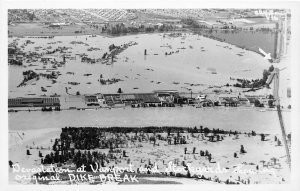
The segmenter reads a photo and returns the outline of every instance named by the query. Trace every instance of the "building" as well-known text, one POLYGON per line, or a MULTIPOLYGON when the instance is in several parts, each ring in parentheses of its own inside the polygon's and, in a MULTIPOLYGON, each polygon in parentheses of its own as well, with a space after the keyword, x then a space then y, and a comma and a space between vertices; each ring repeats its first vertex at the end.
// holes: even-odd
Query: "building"
POLYGON ((205 100, 207 96, 208 95, 199 95, 194 99, 201 101, 199 102, 205 101, 205 100))
POLYGON ((126 104, 124 105, 129 105, 136 104, 140 102, 140 100, 136 98, 134 94, 120 94, 120 99, 126 104))
POLYGON ((148 106, 153 105, 157 106, 162 103, 161 102, 160 100, 155 94, 151 93, 140 93, 138 94, 134 94, 137 99, 140 100, 140 103, 145 106, 148 106))
POLYGON ((251 106, 250 100, 246 98, 242 97, 238 98, 239 103, 244 106, 251 106))
POLYGON ((105 100, 105 104, 108 106, 113 107, 124 107, 125 105, 125 104, 121 99, 120 94, 103 94, 105 100))
POLYGON ((59 98, 53 97, 49 97, 45 98, 14 98, 8 99, 8 107, 58 107, 56 106, 60 107, 60 102, 59 98))
POLYGON ((176 90, 156 90, 152 92, 158 96, 163 95, 173 95, 171 96, 179 95, 179 92, 176 90))
POLYGON ((87 105, 88 106, 99 106, 98 100, 96 95, 87 95, 89 96, 85 96, 85 102, 87 105))
POLYGON ((85 102, 87 106, 103 106, 105 104, 105 100, 103 95, 101 94, 96 94, 94 95, 85 95, 85 102))
POLYGON ((237 96, 228 94, 223 94, 225 95, 220 95, 219 98, 219 102, 220 104, 225 106, 229 105, 230 106, 234 106, 236 107, 239 103, 238 98, 237 96))
POLYGON ((48 26, 51 27, 59 27, 69 25, 65 23, 52 23, 48 26))
POLYGON ((124 93, 120 94, 106 94, 86 95, 85 97, 85 101, 88 106, 98 106, 105 105, 109 107, 122 107, 130 105, 149 106, 153 106, 153 105, 157 106, 163 102, 159 99, 159 97, 154 93, 130 93, 122 94, 124 93))

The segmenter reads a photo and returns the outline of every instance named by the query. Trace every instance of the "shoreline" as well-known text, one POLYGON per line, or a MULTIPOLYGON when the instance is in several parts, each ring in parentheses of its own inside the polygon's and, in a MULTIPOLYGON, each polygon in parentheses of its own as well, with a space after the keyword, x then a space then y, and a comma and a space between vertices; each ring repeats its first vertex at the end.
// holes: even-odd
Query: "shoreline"
POLYGON ((93 35, 102 36, 108 38, 115 38, 129 36, 139 35, 148 34, 154 34, 171 33, 177 33, 175 32, 188 33, 193 31, 185 30, 179 30, 181 31, 175 30, 171 30, 173 31, 167 31, 161 32, 157 31, 153 32, 146 32, 128 33, 123 33, 119 35, 113 35, 106 33, 101 33, 103 32, 97 33, 93 33, 77 34, 71 33, 73 34, 44 34, 44 33, 40 35, 33 35, 35 34, 29 35, 9 35, 8 38, 28 38, 39 37, 62 36, 84 36, 93 35))
MULTIPOLYGON (((259 108, 261 107, 248 106, 228 107, 224 106, 204 107, 198 107, 195 105, 187 105, 181 107, 193 107, 204 110, 210 109, 227 110, 249 110, 263 112, 272 112, 277 111, 276 108, 264 108, 266 107, 259 108)), ((93 110, 112 109, 126 109, 131 108, 130 106, 126 106, 112 107, 106 106, 108 107, 90 107, 92 108, 85 107, 67 108, 63 108, 59 110, 62 111, 68 111, 79 110, 83 111, 88 110, 93 110)), ((23 112, 42 111, 42 109, 31 109, 30 107, 26 108, 22 107, 24 108, 17 110, 19 109, 14 108, 8 109, 9 113, 20 112, 25 111, 23 112)), ((155 109, 156 108, 169 108, 171 109, 175 107, 141 107, 139 108, 134 108, 136 109, 140 109, 151 108, 155 109)), ((280 111, 285 112, 291 112, 291 109, 288 109, 284 108, 280 111)), ((176 109, 176 107, 178 108, 180 106, 175 106, 176 109)), ((54 110, 50 112, 56 112, 54 110)))

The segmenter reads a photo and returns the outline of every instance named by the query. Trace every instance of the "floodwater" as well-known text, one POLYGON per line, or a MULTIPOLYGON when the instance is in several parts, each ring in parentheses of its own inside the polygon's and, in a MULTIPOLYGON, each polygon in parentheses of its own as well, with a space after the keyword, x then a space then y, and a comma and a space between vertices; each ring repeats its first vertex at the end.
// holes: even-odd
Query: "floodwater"
POLYGON ((203 31, 198 31, 198 33, 204 35, 204 34, 213 36, 223 40, 228 43, 236 45, 240 47, 246 48, 252 51, 259 52, 258 49, 260 48, 264 50, 265 52, 270 53, 272 57, 276 57, 276 48, 275 50, 276 44, 276 35, 281 35, 277 33, 279 32, 273 32, 253 31, 249 31, 241 30, 243 31, 235 30, 213 30, 213 32, 203 31))
MULTIPOLYGON (((95 37, 83 36, 57 36, 52 39, 32 38, 21 38, 17 40, 19 48, 27 39, 35 43, 24 47, 23 51, 35 51, 40 53, 53 50, 60 46, 71 48, 65 52, 76 59, 67 59, 67 63, 57 69, 62 75, 58 77, 57 83, 52 84, 51 80, 41 78, 37 81, 30 82, 27 86, 17 88, 23 79, 22 72, 28 70, 34 70, 38 73, 47 73, 47 70, 35 70, 44 68, 40 60, 25 64, 26 67, 14 66, 9 66, 9 97, 30 96, 27 94, 36 94, 31 96, 35 97, 45 94, 49 96, 56 93, 66 97, 65 88, 69 88, 69 93, 74 94, 79 90, 81 94, 100 93, 115 93, 121 87, 124 93, 143 92, 149 92, 159 89, 172 89, 184 92, 191 90, 195 92, 205 89, 211 85, 224 85, 229 82, 230 77, 236 77, 253 79, 262 78, 262 71, 271 65, 262 56, 254 52, 244 50, 233 45, 209 39, 199 35, 187 34, 177 37, 172 37, 162 34, 144 34, 111 38, 100 36, 95 37), (115 62, 106 64, 99 63, 91 64, 82 62, 78 54, 86 53, 90 58, 101 58, 104 53, 108 51, 108 46, 114 44, 118 46, 132 41, 137 43, 116 56, 115 62), (102 73, 104 79, 118 78, 124 80, 111 85, 102 85, 97 81, 102 73), (80 41, 87 44, 71 44, 72 41, 80 41), (92 47, 101 49, 93 51, 86 51, 92 47), (71 85, 67 82, 79 82, 79 85, 71 85), (40 87, 45 87, 48 91, 43 93, 40 87), (37 46, 41 46, 40 50, 34 50, 37 46), (148 55, 143 55, 146 48, 148 55), (164 55, 166 53, 175 52, 170 55, 164 55), (66 74, 71 71, 75 74, 66 74), (88 76, 83 74, 93 74, 88 76), (28 66, 31 64, 36 66, 28 66)), ((120 108, 78 111, 74 110, 55 112, 27 112, 9 113, 9 130, 19 130, 53 128, 61 128, 65 126, 147 126, 155 125, 162 126, 206 126, 210 128, 219 128, 227 130, 249 131, 254 130, 258 132, 273 133, 279 133, 280 130, 277 113, 272 111, 262 112, 253 109, 219 108, 211 108, 178 107, 174 108, 120 108)), ((283 112, 288 132, 290 128, 290 112, 283 112)), ((52 56, 58 61, 64 60, 61 53, 50 54, 45 56, 52 56)), ((52 64, 48 63, 45 68, 51 68, 52 64)), ((10 38, 9 43, 16 39, 10 38)))
MULTIPOLYGON (((258 133, 280 134, 280 126, 276 110, 263 112, 251 108, 247 109, 235 108, 204 108, 186 107, 164 108, 130 108, 121 108, 105 109, 80 111, 76 110, 66 110, 58 112, 25 112, 9 113, 9 130, 20 130, 39 129, 52 128, 59 129, 66 126, 95 126, 100 127, 109 126, 124 126, 128 127, 151 126, 177 126, 190 127, 203 125, 205 127, 214 128, 218 128, 226 130, 235 130, 243 132, 249 132, 253 129, 258 133)), ((287 133, 291 132, 290 123, 290 112, 283 112, 283 116, 287 133)))
MULTIPOLYGON (((49 73, 52 71, 40 70, 35 69, 43 69, 43 66, 47 69, 51 69, 52 64, 43 65, 39 60, 35 62, 27 63, 23 64, 27 67, 13 66, 9 66, 9 97, 30 96, 27 94, 37 94, 32 96, 39 96, 45 94, 48 96, 56 93, 62 95, 66 94, 66 86, 69 90, 69 93, 74 94, 79 90, 81 94, 102 93, 115 93, 120 87, 124 93, 145 92, 149 92, 159 89, 172 89, 187 92, 191 91, 198 92, 206 88, 211 85, 224 85, 229 82, 230 77, 254 79, 261 78, 263 70, 269 67, 270 64, 260 55, 254 52, 244 50, 233 45, 209 39, 199 35, 185 33, 181 36, 177 37, 164 36, 164 34, 144 34, 111 38, 100 36, 93 37, 85 36, 57 36, 52 39, 32 38, 21 38, 17 40, 19 48, 27 39, 35 43, 24 47, 23 51, 30 51, 42 53, 47 50, 51 51, 59 47, 70 47, 66 52, 75 60, 68 59, 66 64, 56 69, 63 75, 58 77, 56 84, 52 84, 51 80, 40 78, 40 80, 31 82, 26 86, 17 88, 23 79, 22 72, 28 70, 34 70, 38 73, 49 73), (83 62, 77 54, 86 54, 91 58, 101 58, 104 53, 108 51, 109 45, 114 44, 118 46, 130 42, 137 42, 138 44, 130 47, 116 56, 115 62, 106 64, 99 63, 91 64, 83 62), (123 80, 110 85, 101 85, 98 80, 102 73, 104 79, 108 79, 115 78, 123 80), (71 44, 72 41, 80 41, 87 44, 71 44), (88 51, 86 50, 91 47, 96 48, 100 48, 100 50, 88 51), (43 93, 40 87, 45 87, 48 91, 43 93), (69 82, 77 82, 81 84, 73 85, 67 83, 69 82), (147 56, 144 55, 144 49, 147 49, 147 56), (169 56, 164 54, 166 53, 175 52, 169 56), (39 46, 41 47, 38 51, 34 48, 39 46), (93 74, 85 77, 84 74, 93 74), (67 74, 67 72, 73 72, 74 74, 67 74)), ((50 54, 43 55, 54 57, 58 62, 63 60, 62 53, 50 54)), ((9 43, 17 38, 9 38, 9 43)))

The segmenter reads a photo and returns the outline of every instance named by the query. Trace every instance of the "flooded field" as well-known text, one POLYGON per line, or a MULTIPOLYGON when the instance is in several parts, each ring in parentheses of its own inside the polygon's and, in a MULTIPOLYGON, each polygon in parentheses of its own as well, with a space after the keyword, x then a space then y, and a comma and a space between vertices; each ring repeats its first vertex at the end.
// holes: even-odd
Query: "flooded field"
POLYGON ((229 82, 230 77, 237 77, 253 79, 261 78, 263 69, 268 68, 270 64, 260 55, 254 52, 244 50, 229 44, 217 41, 200 36, 201 35, 185 34, 174 36, 166 34, 147 34, 109 38, 101 36, 92 37, 88 36, 57 36, 51 39, 39 38, 9 38, 9 43, 16 41, 23 52, 29 51, 33 52, 44 53, 44 57, 58 61, 63 61, 62 53, 58 52, 51 54, 46 54, 47 51, 52 51, 60 47, 66 48, 64 54, 68 56, 65 64, 60 67, 53 68, 50 62, 44 64, 39 60, 23 63, 25 67, 21 66, 9 66, 9 97, 28 96, 52 95, 56 93, 61 95, 66 94, 66 87, 70 94, 74 94, 79 90, 81 94, 94 93, 113 93, 117 92, 118 88, 122 88, 124 93, 141 92, 148 92, 159 89, 172 89, 182 91, 191 91, 198 92, 204 89, 211 85, 224 85, 229 82), (129 47, 115 57, 113 63, 110 59, 107 63, 98 62, 91 64, 86 62, 82 62, 79 55, 86 54, 88 58, 100 59, 104 53, 109 51, 108 46, 115 43, 116 47, 129 42, 136 44, 129 47), (53 71, 59 71, 61 75, 55 84, 45 78, 41 78, 37 81, 31 81, 25 86, 17 87, 23 79, 22 72, 27 70, 33 70, 38 73, 50 73, 53 71), (108 85, 100 85, 99 79, 101 74, 104 79, 119 79, 119 82, 108 85), (26 40, 33 42, 22 47, 26 40), (40 87, 45 87, 48 92, 42 92, 40 87), (143 55, 146 48, 148 55, 143 55), (74 81, 76 85, 69 83, 74 81))
MULTIPOLYGON (((92 37, 87 35, 79 36, 57 36, 51 39, 26 37, 22 38, 10 38, 9 42, 15 41, 21 47, 27 39, 33 42, 22 47, 23 51, 34 51, 45 54, 42 57, 63 61, 62 55, 68 55, 66 63, 60 67, 52 68, 51 62, 43 63, 39 60, 32 62, 24 63, 24 66, 9 66, 9 97, 25 96, 34 97, 44 95, 60 94, 65 102, 66 107, 76 103, 66 101, 67 94, 75 94, 79 90, 81 94, 102 93, 116 93, 119 87, 126 93, 137 92, 149 92, 160 89, 172 89, 184 92, 192 91, 197 92, 206 89, 212 85, 224 85, 228 82, 230 77, 238 77, 254 79, 261 78, 263 70, 269 67, 268 61, 263 59, 261 55, 254 52, 244 50, 232 45, 223 42, 219 42, 199 35, 185 33, 181 35, 159 34, 147 34, 109 38, 101 36, 92 37), (97 59, 101 58, 111 44, 118 46, 132 42, 137 43, 129 47, 114 58, 114 61, 90 63, 82 62, 80 54, 86 54, 88 58, 97 59), (33 70, 38 73, 50 73, 58 70, 62 75, 58 76, 57 83, 53 84, 50 79, 43 78, 31 81, 25 86, 17 87, 23 79, 22 73, 27 70, 33 70), (105 79, 120 79, 121 81, 108 85, 102 85, 99 81, 100 75, 105 79), (63 54, 59 52, 51 54, 46 54, 47 51, 52 51, 63 46, 66 50, 63 54), (47 92, 41 91, 41 87, 45 87, 47 92), (69 82, 79 83, 74 85, 69 82)), ((160 126, 173 125, 191 126, 198 125, 206 125, 213 128, 219 128, 239 130, 256 130, 260 132, 273 132, 279 130, 276 111, 260 112, 256 110, 202 108, 185 107, 183 108, 153 108, 133 109, 129 108, 123 109, 106 109, 82 111, 67 111, 46 113, 42 112, 22 112, 9 114, 10 129, 24 129, 59 128, 70 125, 77 126, 139 126, 156 125, 160 126)), ((286 121, 289 128, 289 113, 285 113, 286 121)))
MULTIPOLYGON (((160 89, 172 89, 184 92, 192 91, 197 92, 206 89, 212 85, 222 86, 229 82, 229 77, 237 77, 254 79, 261 78, 263 70, 269 67, 268 61, 263 59, 261 55, 254 52, 244 50, 233 45, 217 41, 198 35, 185 33, 180 35, 160 34, 146 34, 111 38, 100 36, 93 37, 89 36, 57 36, 51 39, 26 37, 22 38, 10 38, 9 42, 16 41, 21 48, 26 40, 32 41, 21 49, 25 51, 35 51, 39 53, 44 53, 42 57, 53 59, 59 61, 63 60, 62 54, 68 56, 66 63, 60 67, 52 68, 51 62, 43 63, 39 60, 32 62, 24 63, 25 67, 9 65, 9 97, 51 95, 55 93, 61 95, 66 109, 76 103, 66 101, 67 94, 75 94, 79 90, 81 94, 104 93, 116 93, 119 87, 126 93, 139 92, 149 92, 160 89), (113 61, 90 63, 82 61, 80 54, 86 54, 87 58, 98 59, 106 52, 110 51, 108 47, 112 44, 119 46, 126 43, 134 44, 116 56, 113 61), (58 70, 62 75, 58 76, 57 83, 53 84, 50 79, 43 78, 31 81, 25 86, 17 87, 23 79, 22 73, 27 70, 34 70, 38 73, 50 73, 58 70), (121 79, 116 83, 102 86, 99 80, 101 74, 103 79, 121 79), (63 46, 66 50, 63 54, 59 52, 51 54, 45 54, 58 48, 63 46), (41 87, 45 87, 47 92, 41 91, 41 87), (73 81, 76 85, 69 83, 73 81)), ((139 126, 156 125, 160 126, 173 125, 191 126, 198 125, 206 125, 213 128, 220 128, 238 130, 255 130, 259 132, 272 132, 280 130, 277 118, 277 113, 272 111, 264 112, 248 109, 217 109, 213 108, 203 109, 198 109, 191 107, 183 108, 153 108, 133 109, 129 108, 123 109, 106 109, 82 111, 67 111, 46 113, 42 112, 22 112, 9 114, 10 129, 24 129, 59 128, 70 125, 77 126, 139 126)), ((287 128, 289 128, 289 113, 285 113, 287 128)), ((243 34, 231 34, 224 34, 229 37, 238 35, 242 40, 243 34)), ((269 46, 273 44, 267 39, 269 46)))
MULTIPOLYGON (((9 113, 9 130, 16 130, 47 129, 49 128, 58 129, 67 126, 125 126, 129 127, 150 126, 182 126, 186 127, 191 126, 198 126, 202 125, 211 128, 218 128, 226 130, 235 130, 243 132, 247 132, 254 130, 259 133, 268 133, 275 134, 280 133, 280 127, 277 112, 273 111, 262 112, 258 110, 250 109, 222 108, 210 108, 180 107, 174 108, 122 108, 91 110, 87 110, 83 111, 73 110, 57 112, 27 112, 9 113)), ((288 133, 291 131, 290 124, 290 112, 283 112, 284 121, 288 133)))

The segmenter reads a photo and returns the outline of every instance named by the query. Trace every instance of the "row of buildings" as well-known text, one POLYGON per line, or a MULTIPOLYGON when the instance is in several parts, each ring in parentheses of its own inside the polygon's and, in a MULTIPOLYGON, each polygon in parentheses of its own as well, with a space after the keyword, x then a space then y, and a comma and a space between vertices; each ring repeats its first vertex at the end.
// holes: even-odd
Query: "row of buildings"
POLYGON ((134 106, 132 107, 147 106, 149 107, 154 106, 162 106, 164 105, 169 106, 174 104, 174 101, 177 96, 178 98, 178 91, 174 90, 158 90, 160 91, 155 91, 151 93, 130 93, 124 94, 126 93, 118 94, 104 94, 86 95, 85 98, 85 102, 87 106, 104 106, 113 107, 134 106))
POLYGON ((241 96, 233 95, 229 94, 219 95, 213 97, 205 95, 199 95, 195 96, 187 94, 183 95, 176 90, 160 90, 149 93, 132 93, 124 94, 126 93, 118 94, 103 94, 85 95, 85 103, 87 106, 106 107, 104 106, 113 107, 123 107, 127 106, 138 107, 152 107, 167 106, 172 107, 176 105, 174 104, 180 105, 185 104, 189 104, 201 107, 220 106, 230 106, 234 107, 241 106, 254 106, 258 102, 261 106, 265 106, 269 104, 270 98, 263 96, 241 96))
MULTIPOLYGON (((244 96, 242 97, 234 95, 229 94, 211 95, 202 95, 182 94, 175 90, 159 90, 149 93, 129 93, 107 94, 101 94, 101 93, 90 95, 84 95, 84 104, 88 107, 123 107, 127 106, 136 107, 173 107, 176 105, 182 105, 186 104, 193 105, 200 107, 225 106, 237 107, 238 106, 258 106, 257 104, 258 102, 260 107, 265 106, 269 106, 270 102, 273 98, 262 96, 244 96)), ((17 107, 60 107, 61 105, 59 97, 42 97, 40 98, 14 98, 8 99, 8 107, 12 108, 17 107)))

